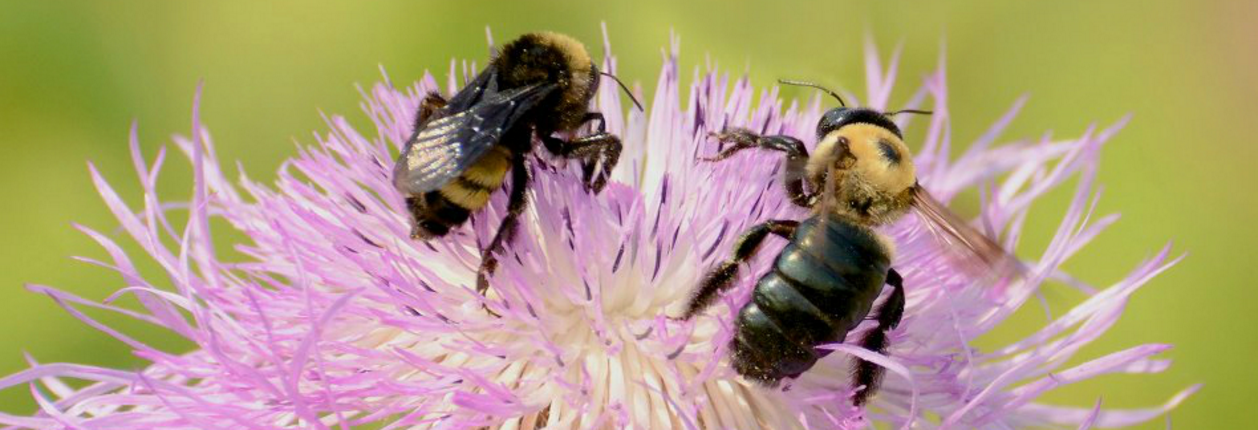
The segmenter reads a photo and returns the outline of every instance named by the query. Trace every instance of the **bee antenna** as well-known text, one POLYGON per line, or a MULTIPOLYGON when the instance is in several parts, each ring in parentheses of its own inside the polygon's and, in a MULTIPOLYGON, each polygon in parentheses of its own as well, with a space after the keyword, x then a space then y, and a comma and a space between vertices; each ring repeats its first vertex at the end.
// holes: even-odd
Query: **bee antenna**
POLYGON ((619 80, 616 76, 605 72, 600 71, 599 74, 609 77, 613 80, 623 89, 633 102, 637 106, 639 110, 644 112, 645 110, 641 104, 623 82, 619 80))
POLYGON ((846 107, 845 103, 839 95, 831 90, 814 83, 803 81, 801 81, 778 79, 779 84, 810 87, 821 90, 827 93, 836 99, 840 103, 841 107, 846 107))
POLYGON ((907 109, 897 111, 884 113, 885 116, 891 116, 903 113, 919 114, 924 115, 930 115, 934 112, 925 110, 907 109))

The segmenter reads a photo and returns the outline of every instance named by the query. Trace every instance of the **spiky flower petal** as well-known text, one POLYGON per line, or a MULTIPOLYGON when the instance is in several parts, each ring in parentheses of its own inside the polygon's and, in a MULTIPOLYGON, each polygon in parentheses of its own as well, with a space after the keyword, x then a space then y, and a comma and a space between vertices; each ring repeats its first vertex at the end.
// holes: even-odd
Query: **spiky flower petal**
MULTIPOLYGON (((1145 373, 1163 371, 1170 363, 1152 357, 1167 345, 1140 345, 1066 368, 1078 350, 1113 326, 1133 292, 1172 263, 1165 249, 1114 285, 1093 291, 1088 299, 1017 343, 984 351, 971 344, 1022 307, 1046 279, 1067 279, 1058 268, 1116 218, 1094 216, 1097 151, 1123 124, 1088 131, 1078 138, 992 145, 1021 106, 1021 100, 958 159, 950 160, 950 117, 942 65, 910 99, 910 107, 926 104, 933 110, 917 160, 922 183, 942 199, 1002 176, 981 207, 986 224, 1015 240, 1033 201, 1073 177, 1079 178, 1075 196, 1050 246, 1032 260, 1030 278, 994 291, 952 266, 940 246, 912 216, 885 230, 898 244, 895 265, 906 277, 908 307, 886 357, 844 344, 785 390, 761 388, 736 377, 725 356, 734 314, 770 261, 770 251, 750 263, 735 290, 700 318, 684 323, 670 320, 705 271, 727 256, 739 232, 764 219, 804 217, 781 192, 777 154, 745 154, 718 164, 695 161, 719 150, 705 135, 732 125, 811 141, 822 100, 783 109, 775 88, 756 95, 748 81, 697 70, 683 108, 675 40, 647 114, 623 110, 615 84, 604 82, 594 108, 608 116, 607 129, 624 137, 625 151, 612 183, 600 196, 586 193, 571 166, 534 160, 535 186, 524 226, 495 277, 491 295, 482 298, 472 289, 480 244, 487 242, 505 208, 501 192, 470 226, 440 241, 410 241, 402 198, 390 184, 390 166, 410 127, 421 94, 441 89, 430 75, 404 90, 378 83, 365 96, 364 109, 377 128, 365 136, 339 116, 328 119, 329 130, 283 165, 274 184, 224 178, 206 130, 194 108, 192 134, 175 142, 191 161, 196 182, 185 225, 174 225, 155 189, 165 152, 147 161, 132 134, 131 148, 144 192, 138 211, 124 201, 93 167, 92 179, 124 230, 165 272, 165 279, 147 279, 109 235, 80 227, 108 251, 112 261, 88 261, 122 274, 124 287, 100 303, 48 287, 32 286, 85 322, 123 341, 150 364, 138 372, 71 364, 42 364, 0 380, 1 387, 29 384, 41 410, 30 417, 0 415, 0 422, 28 428, 346 428, 375 422, 387 428, 863 428, 869 420, 916 428, 991 428, 1120 426, 1150 419, 1177 405, 1192 387, 1158 408, 1126 411, 1055 406, 1035 402, 1042 392, 1106 373, 1145 373), (196 344, 191 352, 160 351, 79 313, 81 306, 106 308, 167 329, 196 344), (851 408, 847 369, 853 355, 887 366, 891 373, 866 411, 851 408), (248 258, 228 262, 213 249, 208 220, 217 216, 249 238, 236 248, 248 258), (132 312, 109 304, 123 294, 139 299, 144 311, 132 312), (66 379, 90 382, 76 389, 66 379)), ((872 46, 867 54, 868 96, 862 104, 884 110, 895 80, 896 56, 885 71, 872 46)), ((454 65, 446 93, 456 89, 454 65)), ((602 67, 615 71, 615 61, 608 56, 602 67)))

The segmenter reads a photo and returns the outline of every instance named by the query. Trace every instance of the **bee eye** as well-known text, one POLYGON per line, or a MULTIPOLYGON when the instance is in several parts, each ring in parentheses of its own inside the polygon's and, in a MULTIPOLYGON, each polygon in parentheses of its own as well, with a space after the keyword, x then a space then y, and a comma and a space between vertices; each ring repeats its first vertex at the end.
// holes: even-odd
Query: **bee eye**
POLYGON ((878 147, 884 159, 893 165, 901 163, 901 156, 891 143, 885 140, 880 139, 878 142, 878 147))

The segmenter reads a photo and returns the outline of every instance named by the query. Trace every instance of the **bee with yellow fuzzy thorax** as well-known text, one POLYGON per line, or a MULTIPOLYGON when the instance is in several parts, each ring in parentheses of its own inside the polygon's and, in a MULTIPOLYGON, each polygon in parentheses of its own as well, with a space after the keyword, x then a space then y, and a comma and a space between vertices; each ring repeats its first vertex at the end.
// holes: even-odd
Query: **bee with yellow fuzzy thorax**
MULTIPOLYGON (((903 278, 891 265, 894 252, 892 241, 874 228, 892 223, 914 208, 936 235, 999 277, 1019 267, 1013 257, 935 200, 918 184, 914 163, 899 128, 889 117, 901 113, 930 114, 926 111, 906 110, 886 113, 866 108, 848 108, 837 94, 809 82, 779 81, 788 84, 818 88, 831 94, 842 106, 828 110, 817 124, 817 146, 811 157, 802 141, 789 136, 761 136, 743 128, 714 133, 715 138, 732 145, 706 161, 719 161, 751 147, 785 152, 784 187, 792 203, 812 210, 806 220, 768 220, 751 228, 738 240, 732 257, 711 270, 696 289, 681 319, 689 319, 701 313, 723 291, 734 285, 739 266, 752 258, 770 233, 788 241, 767 273, 758 279, 751 298, 738 312, 735 335, 730 348, 734 370, 747 379, 770 386, 802 374, 831 351, 818 346, 844 341, 846 334, 867 318, 878 321, 878 327, 865 333, 858 343, 868 350, 885 353, 888 332, 899 324, 906 308, 903 278), (885 284, 891 286, 891 294, 877 309, 872 309, 885 284)), ((864 388, 855 394, 854 405, 861 406, 876 390, 884 370, 871 362, 856 360, 852 386, 864 388)))

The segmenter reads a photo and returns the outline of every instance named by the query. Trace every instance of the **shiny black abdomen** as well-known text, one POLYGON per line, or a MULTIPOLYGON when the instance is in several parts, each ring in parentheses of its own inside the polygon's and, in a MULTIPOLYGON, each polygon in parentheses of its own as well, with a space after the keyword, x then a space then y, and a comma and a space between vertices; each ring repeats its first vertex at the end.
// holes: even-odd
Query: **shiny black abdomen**
POLYGON ((881 291, 890 265, 888 251, 869 230, 828 215, 818 215, 801 222, 788 244, 778 256, 771 271, 758 280, 752 298, 740 311, 737 321, 737 332, 732 344, 733 360, 736 370, 745 377, 771 385, 784 378, 797 376, 810 368, 830 351, 816 350, 815 346, 843 341, 845 334, 863 320, 881 291))

